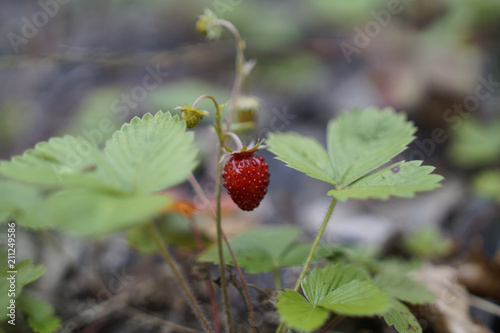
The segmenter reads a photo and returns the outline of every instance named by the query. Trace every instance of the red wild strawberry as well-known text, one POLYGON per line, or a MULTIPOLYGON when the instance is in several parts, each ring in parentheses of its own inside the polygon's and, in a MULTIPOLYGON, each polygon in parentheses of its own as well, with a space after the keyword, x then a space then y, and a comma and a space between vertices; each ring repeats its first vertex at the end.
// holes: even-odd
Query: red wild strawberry
POLYGON ((254 155, 254 150, 246 150, 248 151, 233 152, 232 156, 226 164, 222 176, 224 180, 223 186, 227 189, 228 193, 241 210, 250 211, 257 207, 267 192, 267 187, 269 183, 269 179, 270 175, 268 171, 268 164, 264 162, 264 158, 254 155))

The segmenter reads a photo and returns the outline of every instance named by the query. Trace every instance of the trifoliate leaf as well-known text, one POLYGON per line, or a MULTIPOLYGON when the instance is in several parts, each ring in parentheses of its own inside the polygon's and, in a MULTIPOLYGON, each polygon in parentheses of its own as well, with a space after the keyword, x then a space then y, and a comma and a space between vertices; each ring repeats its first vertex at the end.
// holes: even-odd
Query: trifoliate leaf
POLYGON ((370 276, 362 269, 351 265, 338 264, 316 269, 306 275, 301 284, 306 299, 295 291, 287 290, 278 297, 277 307, 281 318, 289 327, 305 330, 314 330, 323 324, 327 316, 317 308, 321 308, 344 315, 363 316, 382 314, 389 308, 390 303, 388 295, 371 282, 370 276))
POLYGON ((108 192, 127 194, 147 193, 173 186, 187 179, 188 174, 196 165, 195 158, 197 150, 193 143, 193 133, 185 132, 185 122, 179 120, 178 116, 172 117, 171 113, 164 113, 160 111, 154 116, 147 114, 141 119, 137 117, 117 131, 107 143, 103 152, 85 139, 68 136, 53 139, 37 144, 34 149, 28 150, 21 156, 14 157, 11 161, 3 161, 0 165, 0 173, 9 178, 35 184, 55 187, 96 189, 108 192))
POLYGON ((343 285, 327 294, 318 305, 322 307, 343 315, 356 316, 367 316, 384 313, 389 309, 390 303, 388 295, 372 283, 368 281, 361 281, 355 280, 343 285))
POLYGON ((0 164, 0 174, 12 179, 34 184, 58 187, 76 187, 95 188, 109 190, 117 190, 118 187, 112 172, 105 172, 108 166, 101 151, 95 146, 85 139, 71 136, 66 136, 62 138, 57 137, 53 138, 46 142, 37 143, 34 148, 26 151, 23 155, 14 157, 9 161, 2 161, 0 164))
POLYGON ((454 133, 455 138, 449 152, 453 160, 461 165, 471 167, 484 165, 499 160, 500 152, 500 122, 491 122, 487 124, 482 124, 474 120, 468 120, 463 122, 461 126, 454 133))
POLYGON ((60 319, 54 315, 54 310, 50 304, 29 295, 23 294, 19 299, 17 304, 20 310, 26 314, 28 319, 28 322, 34 331, 40 333, 49 333, 56 332, 59 327, 61 323, 60 319))
MULTIPOLYGON (((230 242, 233 251, 240 267, 244 268, 247 272, 253 274, 267 272, 284 265, 279 260, 299 233, 299 229, 291 227, 260 227, 243 233, 230 242)), ((205 262, 214 262, 218 263, 218 256, 216 247, 214 246, 205 251, 198 259, 198 261, 205 262)), ((224 257, 228 264, 234 265, 229 252, 225 247, 224 257)))
POLYGON ((351 265, 335 264, 337 265, 329 265, 323 268, 317 268, 307 274, 301 283, 302 288, 307 299, 314 305, 319 304, 326 295, 332 291, 354 280, 369 281, 370 278, 367 272, 358 267, 351 265))
POLYGON ((157 195, 125 196, 115 196, 107 194, 85 190, 68 190, 59 192, 46 198, 44 202, 44 208, 48 215, 54 220, 57 227, 65 231, 82 236, 99 236, 116 231, 141 223, 146 219, 151 217, 158 213, 161 209, 169 203, 171 199, 169 197, 157 195))
POLYGON ((277 159, 285 162, 288 166, 304 173, 309 176, 335 185, 338 181, 334 174, 330 160, 326 151, 314 138, 308 137, 295 133, 271 133, 267 141, 268 146, 270 151, 277 155, 277 159))
POLYGON ((160 111, 154 115, 147 114, 141 118, 135 117, 129 124, 125 124, 120 130, 114 133, 112 137, 106 144, 104 152, 113 169, 119 176, 127 191, 131 193, 146 193, 159 190, 176 185, 187 179, 188 174, 196 165, 195 159, 197 150, 193 143, 194 133, 185 131, 185 122, 181 121, 178 116, 173 116, 169 113, 164 113, 160 111))
POLYGON ((8 217, 14 213, 21 214, 37 203, 40 199, 36 188, 22 183, 9 180, 0 180, 0 222, 5 221, 8 217))
POLYGON ((406 274, 398 274, 394 272, 390 273, 382 273, 375 276, 374 283, 389 294, 391 296, 408 303, 415 304, 432 303, 435 299, 434 295, 430 292, 424 284, 416 281, 406 274))
POLYGON ((407 121, 405 115, 396 113, 391 109, 380 110, 373 108, 368 108, 363 110, 359 109, 341 115, 328 123, 327 151, 314 139, 294 133, 279 133, 271 134, 268 141, 269 150, 290 167, 302 172, 309 176, 333 184, 335 189, 328 193, 342 201, 351 198, 355 199, 374 198, 385 199, 392 195, 404 197, 411 197, 415 192, 432 190, 437 187, 442 177, 437 175, 429 175, 434 168, 430 167, 419 167, 421 162, 400 162, 379 171, 372 171, 388 162, 395 156, 403 151, 414 138, 415 128, 411 122, 407 121))
POLYGON ((404 114, 396 114, 394 110, 388 108, 381 110, 373 108, 357 109, 351 112, 342 114, 328 124, 328 151, 340 186, 344 186, 350 184, 372 170, 388 162, 392 158, 402 152, 414 138, 415 128, 412 123, 407 120, 404 114))
POLYGON ((312 331, 322 326, 328 317, 329 313, 328 311, 320 307, 316 307, 312 305, 302 296, 297 292, 286 288, 285 291, 281 293, 277 297, 277 303, 276 305, 282 321, 284 321, 289 328, 305 331, 312 331))
POLYGON ((475 191, 481 196, 487 198, 495 200, 500 201, 500 170, 489 170, 491 171, 486 171, 480 174, 474 178, 473 183, 473 187, 475 191))
POLYGON ((380 170, 375 171, 344 188, 329 191, 327 195, 334 196, 339 200, 344 201, 351 198, 358 199, 373 198, 386 199, 390 196, 409 197, 413 197, 415 192, 429 191, 439 187, 439 183, 444 177, 434 174, 430 174, 434 169, 434 167, 426 166, 421 166, 422 161, 414 161, 406 162, 402 161, 380 170))
POLYGON ((422 333, 422 329, 420 325, 415 317, 412 313, 404 304, 400 302, 395 299, 392 299, 391 306, 390 310, 386 313, 383 317, 387 324, 394 327, 399 333, 422 333))

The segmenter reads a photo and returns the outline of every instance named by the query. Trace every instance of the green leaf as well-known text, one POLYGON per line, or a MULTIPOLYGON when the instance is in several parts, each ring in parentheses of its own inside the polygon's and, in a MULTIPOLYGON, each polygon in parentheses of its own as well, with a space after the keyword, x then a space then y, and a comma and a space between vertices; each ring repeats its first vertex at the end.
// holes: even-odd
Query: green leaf
POLYGON ((476 176, 473 181, 473 187, 476 192, 481 196, 491 199, 495 200, 500 201, 500 170, 490 170, 482 173, 476 176))
POLYGON ((127 191, 131 193, 147 193, 176 185, 187 179, 188 174, 196 165, 195 159, 197 150, 193 143, 194 136, 192 132, 186 132, 185 122, 180 120, 178 116, 173 116, 169 113, 164 113, 160 111, 153 116, 147 113, 142 119, 135 117, 129 124, 125 124, 120 130, 114 133, 112 137, 107 143, 104 152, 113 169, 119 176, 127 191))
POLYGON ((392 109, 387 108, 382 110, 374 108, 356 109, 351 112, 342 114, 328 124, 328 151, 335 171, 336 179, 341 186, 349 185, 372 170, 384 164, 407 148, 408 144, 413 141, 416 129, 411 122, 407 121, 406 117, 403 113, 398 114, 392 109))
POLYGON ((69 190, 65 191, 61 191, 50 196, 44 201, 44 208, 49 216, 54 220, 56 225, 61 229, 74 234, 82 236, 99 236, 116 231, 141 223, 146 219, 151 217, 158 213, 161 209, 169 203, 171 199, 168 197, 160 195, 121 196, 115 196, 108 194, 83 190, 69 190))
POLYGON ((459 164, 468 167, 473 167, 488 164, 499 160, 500 152, 500 121, 492 122, 487 124, 483 124, 471 119, 463 122, 461 126, 454 132, 455 136, 449 152, 453 160, 459 164))
POLYGON ((34 187, 18 182, 7 180, 0 180, 0 222, 4 221, 14 213, 21 213, 37 203, 40 199, 37 191, 34 187))
POLYGON ((335 185, 339 181, 335 178, 330 160, 326 151, 314 138, 308 137, 295 133, 271 133, 266 142, 270 151, 277 155, 276 158, 286 163, 286 165, 304 173, 309 176, 335 185))
POLYGON ((444 177, 434 174, 430 174, 434 169, 434 167, 428 166, 421 166, 422 161, 414 161, 406 162, 402 161, 380 170, 375 171, 344 188, 329 191, 327 195, 334 196, 341 201, 349 199, 358 199, 371 198, 386 199, 390 196, 396 196, 409 198, 414 196, 415 192, 429 191, 439 187, 439 183, 444 177))
POLYGON ((329 313, 328 311, 320 307, 316 307, 312 305, 303 297, 297 292, 286 288, 285 291, 280 293, 277 297, 277 304, 276 304, 281 320, 283 320, 289 328, 305 331, 312 331, 322 326, 328 317, 329 313))
POLYGON ((301 284, 306 300, 296 292, 288 290, 278 297, 277 307, 281 317, 289 327, 307 330, 314 330, 323 324, 325 317, 323 313, 311 309, 323 308, 343 315, 366 316, 384 313, 389 307, 390 303, 388 295, 371 282, 369 275, 361 268, 351 265, 338 264, 334 266, 330 265, 323 268, 318 268, 307 274, 301 284), (308 317, 313 317, 312 323, 307 322, 308 317))
POLYGON ((54 315, 54 310, 50 304, 29 295, 24 294, 19 297, 18 304, 19 309, 27 315, 28 321, 31 327, 35 332, 42 333, 51 333, 56 331, 60 327, 61 323, 60 319, 54 315))
POLYGON ((394 327, 399 333, 422 333, 422 329, 420 325, 415 317, 409 309, 402 303, 392 298, 391 308, 383 317, 387 324, 394 327))
POLYGON ((391 296, 411 304, 417 304, 432 303, 435 299, 434 295, 430 292, 424 284, 416 281, 406 274, 400 274, 393 272, 391 273, 382 273, 377 275, 374 279, 374 283, 389 294, 391 296))
POLYGON ((318 305, 342 315, 357 316, 367 316, 384 313, 389 309, 390 303, 388 295, 370 282, 368 281, 359 281, 355 280, 343 285, 329 293, 324 297, 318 305))
MULTIPOLYGON (((233 251, 240 267, 244 268, 247 272, 252 274, 268 272, 277 267, 283 266, 280 259, 287 249, 298 235, 300 229, 291 227, 260 227, 243 233, 230 242, 233 251)), ((218 263, 217 247, 213 246, 199 256, 198 261, 207 262, 214 262, 218 263)), ((229 252, 225 247, 224 257, 227 258, 227 263, 234 265, 229 252)))
POLYGON ((314 305, 319 304, 326 295, 332 291, 355 280, 368 281, 370 280, 368 273, 361 268, 351 265, 335 264, 337 265, 329 265, 323 268, 317 268, 307 274, 301 283, 302 288, 307 299, 314 305))
POLYGON ((74 187, 97 188, 107 190, 117 190, 112 172, 106 172, 106 164, 103 160, 104 156, 98 148, 83 138, 78 138, 71 136, 65 136, 62 138, 51 138, 49 141, 36 144, 34 148, 26 151, 23 155, 14 157, 9 161, 2 161, 0 164, 0 173, 6 177, 17 180, 38 185, 42 185, 58 187, 74 187))
POLYGON ((438 175, 429 175, 435 168, 426 166, 420 167, 421 161, 399 162, 381 170, 373 171, 389 161, 395 156, 402 152, 414 138, 415 128, 412 122, 407 121, 405 114, 398 114, 392 109, 379 110, 375 108, 357 109, 351 112, 342 114, 336 119, 329 122, 327 143, 328 147, 327 151, 314 139, 294 133, 271 134, 268 140, 269 150, 288 166, 304 173, 311 177, 333 184, 335 189, 327 193, 342 201, 352 198, 356 199, 373 198, 385 199, 391 196, 412 197, 415 192, 432 190, 438 187, 438 182, 443 178, 438 175))
POLYGON ((136 117, 128 124, 123 125, 121 130, 117 131, 107 143, 103 152, 85 139, 68 136, 61 138, 54 138, 36 145, 34 149, 28 150, 21 156, 14 157, 11 161, 3 161, 0 165, 0 173, 9 178, 35 184, 48 186, 96 189, 108 192, 127 194, 143 194, 173 186, 187 179, 188 174, 196 165, 195 159, 197 150, 193 143, 193 133, 185 131, 186 126, 184 121, 180 121, 179 117, 159 111, 155 116, 147 114, 141 119, 136 117))

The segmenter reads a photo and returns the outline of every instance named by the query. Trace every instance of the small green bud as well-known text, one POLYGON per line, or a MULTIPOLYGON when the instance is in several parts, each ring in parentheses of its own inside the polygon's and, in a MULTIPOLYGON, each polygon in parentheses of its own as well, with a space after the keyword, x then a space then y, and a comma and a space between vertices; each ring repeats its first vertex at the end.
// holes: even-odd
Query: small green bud
POLYGON ((179 106, 174 109, 176 110, 180 110, 182 111, 181 115, 181 119, 185 120, 186 122, 187 128, 191 128, 196 126, 204 117, 209 115, 209 113, 205 111, 192 108, 192 107, 186 105, 184 106, 179 106))
POLYGON ((258 114, 261 104, 260 100, 253 96, 249 95, 241 95, 237 97, 235 109, 237 120, 239 122, 256 122, 258 114))
POLYGON ((212 40, 219 39, 222 32, 222 27, 212 22, 219 19, 210 9, 205 9, 202 15, 200 15, 196 24, 196 30, 200 33, 206 36, 207 38, 212 40))

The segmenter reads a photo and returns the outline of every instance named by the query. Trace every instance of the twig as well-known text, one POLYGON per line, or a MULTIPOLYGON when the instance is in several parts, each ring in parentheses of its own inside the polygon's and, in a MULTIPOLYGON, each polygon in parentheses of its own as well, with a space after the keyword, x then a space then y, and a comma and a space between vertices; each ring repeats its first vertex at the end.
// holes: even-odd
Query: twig
POLYGON ((184 292, 186 297, 191 305, 195 313, 201 322, 204 328, 207 332, 212 333, 213 331, 191 292, 188 286, 184 280, 175 262, 167 250, 162 241, 156 229, 150 220, 145 223, 149 233, 163 257, 170 267, 179 284, 181 288, 184 292))

